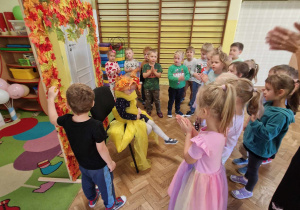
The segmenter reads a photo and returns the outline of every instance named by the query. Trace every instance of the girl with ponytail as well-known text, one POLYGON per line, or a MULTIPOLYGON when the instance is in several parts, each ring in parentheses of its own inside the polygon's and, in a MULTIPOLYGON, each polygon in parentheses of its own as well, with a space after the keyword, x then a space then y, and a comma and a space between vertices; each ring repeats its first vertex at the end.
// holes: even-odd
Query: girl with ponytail
POLYGON ((207 127, 202 128, 199 133, 194 129, 191 123, 188 119, 178 115, 176 117, 177 121, 186 135, 183 155, 184 159, 177 171, 168 190, 170 198, 169 209, 172 210, 176 209, 180 210, 184 209, 195 210, 207 210, 216 209, 223 210, 227 209, 228 191, 227 179, 224 167, 221 163, 221 159, 222 153, 226 140, 227 131, 232 121, 235 111, 236 92, 234 86, 230 84, 218 85, 212 83, 200 88, 197 94, 196 103, 196 114, 198 118, 206 119, 207 127))
POLYGON ((267 78, 265 82, 265 88, 263 91, 264 98, 268 101, 264 104, 264 112, 260 120, 255 113, 248 113, 251 115, 250 120, 245 130, 243 138, 243 144, 249 155, 248 160, 248 167, 245 176, 239 176, 231 175, 230 178, 233 182, 239 183, 246 186, 244 188, 230 192, 235 198, 240 199, 249 198, 253 196, 253 190, 258 180, 258 170, 263 161, 274 156, 278 151, 282 140, 288 130, 290 124, 295 122, 294 114, 298 109, 299 99, 297 91, 295 91, 298 87, 291 77, 283 74, 284 75, 272 75, 267 78))
MULTIPOLYGON (((253 114, 258 114, 259 118, 260 118, 263 112, 262 99, 262 95, 261 91, 257 90, 254 87, 251 81, 245 78, 239 78, 231 73, 224 73, 216 79, 215 83, 222 85, 227 83, 231 84, 235 87, 236 91, 236 107, 234 116, 232 124, 229 128, 226 143, 222 155, 222 164, 225 165, 225 163, 230 156, 232 152, 238 141, 238 139, 243 129, 244 117, 244 110, 247 103, 248 105, 248 111, 253 114)), ((237 63, 239 62, 234 62, 237 63)))

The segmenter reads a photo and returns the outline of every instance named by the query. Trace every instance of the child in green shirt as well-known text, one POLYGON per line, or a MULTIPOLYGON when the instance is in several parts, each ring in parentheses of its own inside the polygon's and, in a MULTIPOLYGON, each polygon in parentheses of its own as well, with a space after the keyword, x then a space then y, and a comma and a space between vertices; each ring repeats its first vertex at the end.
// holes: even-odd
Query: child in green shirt
POLYGON ((152 105, 152 100, 155 104, 157 115, 161 118, 163 118, 163 115, 161 111, 160 104, 160 99, 159 94, 160 96, 159 78, 161 77, 162 69, 161 65, 158 63, 156 63, 157 59, 157 54, 156 50, 152 49, 148 51, 148 60, 149 62, 145 64, 142 68, 143 78, 144 76, 145 80, 143 84, 145 93, 145 100, 146 98, 145 104, 148 116, 149 115, 151 115, 152 108, 151 103, 152 105))
POLYGON ((177 50, 174 54, 174 64, 170 66, 168 70, 169 88, 168 93, 169 91, 168 112, 168 117, 172 118, 172 107, 175 100, 175 113, 182 116, 183 114, 180 110, 180 103, 184 92, 184 88, 186 84, 186 82, 190 77, 190 75, 187 66, 181 64, 182 61, 184 57, 184 52, 180 50, 177 50))

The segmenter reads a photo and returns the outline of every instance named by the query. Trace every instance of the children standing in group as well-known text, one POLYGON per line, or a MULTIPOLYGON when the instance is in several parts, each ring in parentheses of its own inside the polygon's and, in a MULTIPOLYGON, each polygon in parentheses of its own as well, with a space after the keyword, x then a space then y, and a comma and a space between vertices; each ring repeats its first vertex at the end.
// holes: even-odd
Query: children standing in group
MULTIPOLYGON (((190 73, 191 77, 190 79, 192 82, 192 98, 189 104, 190 108, 190 111, 187 112, 185 116, 189 117, 190 116, 194 114, 195 108, 193 107, 196 97, 197 92, 202 82, 200 76, 201 73, 207 74, 207 70, 208 71, 210 67, 208 67, 207 63, 207 59, 213 50, 213 45, 210 43, 204 43, 201 49, 201 58, 197 60, 196 68, 192 68, 191 67, 190 73)), ((193 64, 189 61, 188 63, 188 60, 185 60, 183 64, 187 66, 193 64)), ((187 48, 187 52, 188 54, 188 50, 187 48)), ((192 67, 195 66, 193 65, 192 65, 192 67)))
MULTIPOLYGON (((130 48, 126 48, 125 50, 126 60, 124 64, 124 69, 126 73, 139 72, 140 75, 141 70, 139 62, 135 59, 133 58, 134 54, 133 50, 130 48)), ((143 101, 141 93, 137 88, 136 91, 138 98, 139 101, 143 101)))
POLYGON ((180 116, 176 117, 178 122, 182 129, 186 134, 184 148, 184 160, 179 167, 169 187, 168 192, 170 197, 169 210, 180 210, 184 209, 195 210, 209 210, 214 209, 223 210, 227 210, 228 190, 227 180, 225 170, 221 163, 221 156, 226 140, 227 127, 230 126, 235 110, 236 93, 234 88, 231 84, 221 85, 209 84, 199 89, 196 100, 197 108, 196 112, 199 118, 206 119, 207 123, 207 127, 202 129, 199 133, 195 130, 189 120, 180 116))
POLYGON ((143 87, 144 85, 145 96, 146 100, 145 102, 146 108, 148 115, 151 115, 152 107, 152 101, 155 103, 157 115, 161 118, 163 118, 163 115, 161 111, 160 104, 160 95, 159 78, 160 78, 163 71, 161 65, 158 63, 156 63, 157 59, 157 51, 152 49, 148 51, 148 63, 147 63, 143 66, 143 70, 142 72, 144 80, 143 87))
POLYGON ((230 49, 229 56, 231 60, 231 62, 235 62, 239 61, 243 62, 244 60, 238 56, 240 56, 240 55, 243 51, 244 46, 243 44, 239 42, 234 42, 236 43, 231 44, 230 49))
POLYGON ((73 114, 68 114, 58 117, 55 107, 54 101, 59 91, 55 91, 55 87, 50 87, 48 94, 48 104, 49 118, 51 123, 56 126, 63 126, 69 141, 70 145, 79 164, 79 168, 82 175, 82 188, 85 195, 89 201, 89 205, 92 209, 95 206, 100 194, 106 208, 106 210, 113 209, 118 209, 124 205, 127 197, 123 196, 116 198, 114 188, 112 171, 116 168, 116 163, 111 158, 105 143, 107 136, 102 124, 102 122, 89 117, 89 110, 93 107, 95 95, 91 88, 83 84, 76 83, 71 85, 66 92, 67 102, 67 106, 72 110, 73 114), (95 188, 97 184, 98 189, 95 188))
POLYGON ((175 113, 179 115, 183 115, 183 114, 180 110, 180 105, 181 101, 184 91, 184 89, 186 82, 190 77, 190 75, 187 67, 186 66, 181 64, 182 61, 184 57, 184 52, 180 50, 177 50, 174 54, 174 64, 170 66, 168 70, 169 88, 168 92, 169 92, 168 110, 167 114, 169 118, 172 118, 172 107, 175 100, 175 113))
POLYGON ((114 92, 115 80, 118 75, 120 72, 121 71, 119 66, 117 62, 115 61, 116 55, 116 51, 114 50, 109 50, 107 53, 109 61, 107 61, 105 65, 105 69, 108 79, 110 87, 110 89, 114 97, 114 92))
POLYGON ((143 76, 143 66, 148 63, 148 54, 149 50, 153 49, 150 47, 145 47, 143 50, 144 57, 144 61, 141 64, 141 68, 140 81, 142 84, 141 90, 142 94, 143 104, 144 104, 146 99, 145 97, 144 86, 144 82, 145 80, 143 76))
POLYGON ((264 106, 265 110, 263 115, 259 121, 256 116, 252 113, 250 122, 248 124, 244 133, 243 142, 245 149, 249 152, 248 164, 248 168, 245 176, 239 176, 231 175, 230 179, 234 182, 243 184, 246 187, 231 192, 234 197, 238 199, 243 199, 253 197, 253 190, 258 180, 258 170, 263 161, 275 155, 279 148, 282 140, 288 130, 290 123, 295 122, 293 110, 295 113, 298 109, 299 101, 298 92, 295 94, 295 84, 293 79, 286 75, 270 75, 265 82, 265 88, 263 92, 265 98, 268 102, 264 106), (288 104, 290 108, 287 108, 286 103, 286 99, 288 104))

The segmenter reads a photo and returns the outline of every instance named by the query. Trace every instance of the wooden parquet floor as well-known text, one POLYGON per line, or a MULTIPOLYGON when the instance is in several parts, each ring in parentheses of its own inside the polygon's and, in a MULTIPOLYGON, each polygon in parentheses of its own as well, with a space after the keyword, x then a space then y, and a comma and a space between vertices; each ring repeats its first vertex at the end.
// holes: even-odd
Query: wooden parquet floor
MULTIPOLYGON (((168 97, 168 86, 161 86, 161 108, 164 115, 162 119, 158 118, 154 109, 152 113, 154 120, 170 137, 174 137, 180 141, 177 145, 165 145, 162 139, 160 139, 159 145, 154 144, 150 139, 148 153, 148 157, 152 162, 152 168, 138 174, 129 166, 132 159, 128 148, 118 154, 112 142, 108 142, 107 146, 113 159, 117 164, 114 174, 114 183, 116 196, 125 195, 128 201, 122 209, 131 210, 164 210, 168 208, 169 198, 167 191, 169 185, 179 165, 183 159, 183 155, 184 135, 181 131, 175 119, 174 108, 173 109, 173 118, 166 117, 168 97)), ((232 197, 229 192, 228 203, 228 210, 262 210, 267 209, 271 198, 273 194, 285 173, 288 166, 292 158, 300 144, 299 114, 296 115, 296 123, 292 124, 282 143, 278 153, 272 163, 266 165, 262 165, 259 171, 259 180, 254 190, 254 195, 251 199, 239 200, 232 197)), ((85 210, 89 209, 88 202, 81 189, 68 210, 85 210)), ((227 177, 237 173, 238 166, 232 164, 232 159, 240 157, 238 150, 235 149, 226 164, 227 177)), ((241 185, 231 182, 228 178, 229 191, 241 188, 241 185)), ((184 114, 189 110, 187 97, 181 106, 181 110, 184 114)), ((101 210, 105 208, 100 198, 94 209, 101 210)), ((242 143, 242 134, 238 142, 242 143)), ((195 115, 190 118, 193 123, 195 115)), ((139 103, 139 107, 143 109, 143 105, 139 103)), ((187 91, 187 96, 191 94, 187 91)))

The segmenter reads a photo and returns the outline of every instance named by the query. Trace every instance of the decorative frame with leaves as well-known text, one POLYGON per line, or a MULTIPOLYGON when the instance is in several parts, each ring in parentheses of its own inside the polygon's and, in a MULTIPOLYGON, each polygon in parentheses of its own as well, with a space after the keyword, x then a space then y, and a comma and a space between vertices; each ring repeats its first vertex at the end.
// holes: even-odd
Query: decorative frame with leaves
MULTIPOLYGON (((96 31, 96 27, 91 4, 77 0, 23 0, 25 18, 24 18, 26 26, 31 30, 29 37, 32 43, 35 45, 43 81, 46 87, 56 86, 60 91, 62 86, 57 67, 55 54, 54 54, 52 45, 49 38, 49 32, 55 32, 59 41, 65 41, 64 33, 59 26, 70 26, 66 31, 69 40, 75 41, 82 35, 84 30, 88 29, 87 41, 91 46, 93 60, 95 71, 97 86, 102 86, 103 84, 101 65, 97 42, 96 31)), ((58 126, 58 128, 61 144, 64 151, 67 166, 70 177, 74 182, 80 174, 79 165, 72 151, 63 128, 58 126)), ((63 115, 69 112, 68 108, 66 106, 66 98, 59 92, 55 106, 59 116, 63 115)))

